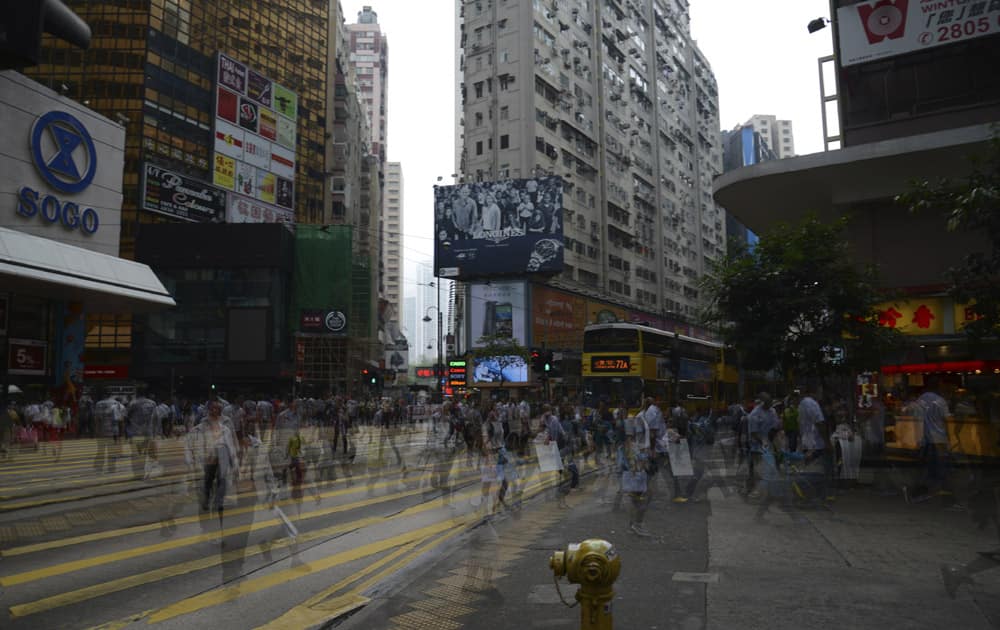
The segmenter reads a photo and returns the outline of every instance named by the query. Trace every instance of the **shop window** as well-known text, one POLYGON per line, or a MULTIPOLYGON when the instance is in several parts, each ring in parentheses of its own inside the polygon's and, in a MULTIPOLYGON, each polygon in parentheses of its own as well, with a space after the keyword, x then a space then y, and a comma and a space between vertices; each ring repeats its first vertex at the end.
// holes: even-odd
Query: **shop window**
POLYGON ((88 349, 126 349, 131 346, 132 324, 132 319, 130 315, 87 314, 87 334, 84 346, 88 349))

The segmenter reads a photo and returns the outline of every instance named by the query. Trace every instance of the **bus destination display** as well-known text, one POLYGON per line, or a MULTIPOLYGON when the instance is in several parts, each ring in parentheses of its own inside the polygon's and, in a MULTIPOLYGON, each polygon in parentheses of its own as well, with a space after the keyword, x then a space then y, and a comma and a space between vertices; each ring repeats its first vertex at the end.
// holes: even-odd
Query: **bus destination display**
POLYGON ((625 356, 597 356, 591 357, 591 372, 629 372, 631 367, 630 356, 625 356))

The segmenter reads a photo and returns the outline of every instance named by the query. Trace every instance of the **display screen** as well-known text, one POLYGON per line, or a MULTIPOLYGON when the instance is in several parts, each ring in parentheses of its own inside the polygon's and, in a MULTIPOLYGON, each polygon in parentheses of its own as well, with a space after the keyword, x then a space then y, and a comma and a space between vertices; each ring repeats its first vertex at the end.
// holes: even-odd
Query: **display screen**
POLYGON ((631 356, 601 356, 591 358, 591 372, 628 372, 631 367, 631 356))

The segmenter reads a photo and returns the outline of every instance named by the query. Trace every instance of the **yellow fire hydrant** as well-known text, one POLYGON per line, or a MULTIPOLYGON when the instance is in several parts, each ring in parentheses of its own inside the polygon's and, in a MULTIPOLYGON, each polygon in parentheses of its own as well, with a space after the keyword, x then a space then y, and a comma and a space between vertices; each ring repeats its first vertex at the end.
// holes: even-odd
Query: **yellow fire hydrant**
POLYGON ((612 603, 614 592, 612 587, 621 570, 621 561, 614 547, 610 542, 599 539, 589 539, 582 542, 568 545, 564 551, 553 552, 549 562, 555 576, 558 590, 558 578, 566 576, 569 582, 581 585, 575 596, 581 607, 581 630, 612 630, 613 626, 612 603))

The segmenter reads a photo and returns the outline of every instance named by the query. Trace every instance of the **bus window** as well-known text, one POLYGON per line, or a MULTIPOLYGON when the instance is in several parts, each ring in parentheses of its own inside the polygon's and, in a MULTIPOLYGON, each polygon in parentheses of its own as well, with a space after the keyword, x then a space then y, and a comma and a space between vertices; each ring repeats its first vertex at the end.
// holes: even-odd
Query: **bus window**
POLYGON ((635 329, 602 328, 585 331, 583 352, 636 352, 639 348, 639 333, 635 329))

